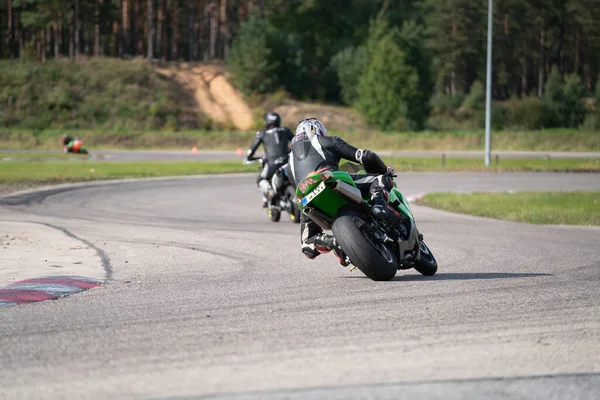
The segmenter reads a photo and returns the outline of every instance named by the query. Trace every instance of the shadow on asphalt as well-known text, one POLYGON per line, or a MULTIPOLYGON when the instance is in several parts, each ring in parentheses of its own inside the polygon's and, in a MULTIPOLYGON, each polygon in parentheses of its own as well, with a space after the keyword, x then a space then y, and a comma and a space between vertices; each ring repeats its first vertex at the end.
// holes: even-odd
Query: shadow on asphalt
POLYGON ((442 280, 483 280, 496 279, 519 278, 537 277, 546 276, 552 276, 552 274, 544 273, 502 273, 498 272, 476 273, 466 272, 468 273, 439 273, 433 276, 413 275, 396 275, 393 280, 410 281, 419 281, 442 280))
MULTIPOLYGON (((408 275, 398 275, 393 278, 392 281, 431 281, 454 280, 485 280, 496 279, 519 278, 539 277, 546 276, 552 276, 552 274, 542 273, 502 273, 498 272, 478 273, 468 273, 439 273, 433 276, 426 276, 414 274, 408 275)), ((364 279, 368 279, 366 276, 361 274, 362 275, 346 276, 345 278, 353 279, 357 278, 364 279)))

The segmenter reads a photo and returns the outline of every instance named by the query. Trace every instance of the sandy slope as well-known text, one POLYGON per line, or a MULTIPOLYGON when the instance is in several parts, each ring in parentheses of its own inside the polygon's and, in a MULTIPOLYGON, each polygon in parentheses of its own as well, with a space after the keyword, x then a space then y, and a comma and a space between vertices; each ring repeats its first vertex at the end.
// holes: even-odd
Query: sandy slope
MULTIPOLYGON (((170 66, 158 69, 159 73, 173 77, 180 83, 192 91, 196 102, 203 113, 213 120, 222 124, 227 127, 233 127, 240 130, 248 130, 252 128, 254 116, 251 109, 241 94, 229 82, 226 74, 222 67, 217 65, 193 64, 183 63, 176 66, 170 66)), ((304 118, 315 117, 319 119, 330 129, 335 131, 362 130, 366 129, 365 123, 358 113, 350 108, 346 107, 288 100, 272 109, 281 115, 284 125, 295 128, 297 122, 304 118)))
POLYGON ((253 124, 253 116, 250 108, 241 95, 228 81, 222 68, 213 65, 191 64, 184 63, 177 66, 171 66, 157 71, 168 76, 172 76, 179 82, 193 91, 195 99, 202 112, 214 120, 226 126, 231 125, 240 130, 249 130, 253 124))

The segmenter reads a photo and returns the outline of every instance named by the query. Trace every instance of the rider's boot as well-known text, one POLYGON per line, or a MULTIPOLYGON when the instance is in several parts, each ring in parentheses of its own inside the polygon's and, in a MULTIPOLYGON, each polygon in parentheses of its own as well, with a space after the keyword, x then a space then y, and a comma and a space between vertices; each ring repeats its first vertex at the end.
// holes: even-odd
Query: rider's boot
POLYGON ((318 256, 323 253, 327 253, 333 249, 333 246, 331 242, 327 237, 333 236, 327 235, 320 233, 310 238, 302 244, 302 251, 308 259, 314 259, 318 256), (324 241, 323 237, 326 237, 324 241))
POLYGON ((371 211, 374 217, 380 220, 385 221, 388 225, 393 226, 400 225, 403 221, 403 217, 395 210, 388 204, 389 194, 384 190, 372 192, 371 199, 371 204, 372 206, 371 211))
POLYGON ((346 261, 347 257, 346 255, 338 244, 334 236, 327 234, 320 234, 315 237, 314 242, 316 248, 322 253, 328 252, 333 250, 341 265, 346 266, 350 263, 346 261))

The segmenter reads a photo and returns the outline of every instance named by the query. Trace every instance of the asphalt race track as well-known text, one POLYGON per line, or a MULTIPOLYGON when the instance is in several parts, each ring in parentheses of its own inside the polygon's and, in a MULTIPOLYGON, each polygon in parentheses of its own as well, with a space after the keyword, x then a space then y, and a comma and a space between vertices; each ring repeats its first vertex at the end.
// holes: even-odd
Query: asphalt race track
MULTIPOLYGON (((421 277, 415 270, 400 271, 393 282, 374 282, 337 264, 332 254, 310 262, 299 251, 299 226, 283 219, 279 224, 270 223, 260 206, 260 196, 251 175, 183 178, 96 185, 0 201, 0 220, 38 221, 57 225, 101 248, 111 261, 107 284, 60 300, 0 308, 0 399, 97 398, 369 399, 450 399, 481 398, 600 399, 600 228, 589 227, 536 226, 470 217, 413 206, 418 225, 441 267, 435 277, 421 277)), ((572 174, 402 173, 397 180, 406 195, 436 190, 600 189, 599 174, 572 174)))

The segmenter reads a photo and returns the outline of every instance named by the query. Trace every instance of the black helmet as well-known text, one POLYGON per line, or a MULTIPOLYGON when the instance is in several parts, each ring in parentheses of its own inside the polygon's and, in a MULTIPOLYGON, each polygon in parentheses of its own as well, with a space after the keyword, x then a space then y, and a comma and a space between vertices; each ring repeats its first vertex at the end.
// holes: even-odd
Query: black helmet
POLYGON ((275 125, 276 127, 280 127, 281 125, 281 118, 279 114, 272 112, 268 112, 270 113, 265 114, 264 123, 265 121, 265 128, 269 128, 270 126, 275 125))

